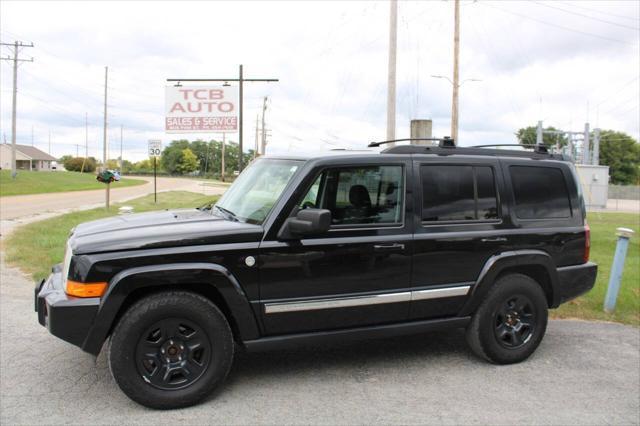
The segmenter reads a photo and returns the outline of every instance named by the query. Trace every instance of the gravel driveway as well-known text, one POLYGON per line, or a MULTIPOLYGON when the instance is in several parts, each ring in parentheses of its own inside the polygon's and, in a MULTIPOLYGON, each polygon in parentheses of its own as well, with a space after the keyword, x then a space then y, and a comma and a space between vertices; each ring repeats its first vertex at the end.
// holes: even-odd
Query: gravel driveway
POLYGON ((97 359, 52 336, 38 324, 33 308, 32 283, 16 270, 2 264, 0 294, 0 424, 280 424, 284 423, 343 424, 435 423, 444 424, 640 424, 639 392, 640 386, 640 334, 637 328, 615 324, 574 321, 551 321, 546 337, 534 356, 525 363, 509 366, 495 366, 476 359, 465 346, 463 332, 438 333, 327 347, 317 347, 266 353, 238 354, 232 371, 223 389, 199 406, 169 412, 153 411, 137 405, 123 395, 111 377, 102 353, 97 359))

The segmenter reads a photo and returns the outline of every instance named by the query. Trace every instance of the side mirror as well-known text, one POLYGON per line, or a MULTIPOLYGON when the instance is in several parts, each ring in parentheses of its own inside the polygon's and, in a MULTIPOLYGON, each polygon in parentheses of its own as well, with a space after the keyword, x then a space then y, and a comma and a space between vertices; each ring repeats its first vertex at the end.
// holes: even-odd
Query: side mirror
POLYGON ((303 236, 321 234, 329 230, 331 223, 331 211, 324 209, 320 209, 311 208, 298 211, 295 217, 288 218, 283 225, 278 235, 278 239, 296 239, 303 236))

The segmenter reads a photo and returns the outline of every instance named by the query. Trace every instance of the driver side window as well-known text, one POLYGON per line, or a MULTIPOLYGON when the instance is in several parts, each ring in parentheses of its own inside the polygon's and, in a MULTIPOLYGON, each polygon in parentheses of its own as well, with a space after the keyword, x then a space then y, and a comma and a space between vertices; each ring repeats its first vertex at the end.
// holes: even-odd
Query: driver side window
POLYGON ((320 174, 299 205, 300 208, 318 208, 330 210, 332 215, 332 225, 339 227, 347 225, 382 224, 389 225, 402 223, 402 217, 404 197, 404 179, 402 166, 364 166, 327 169, 320 174))

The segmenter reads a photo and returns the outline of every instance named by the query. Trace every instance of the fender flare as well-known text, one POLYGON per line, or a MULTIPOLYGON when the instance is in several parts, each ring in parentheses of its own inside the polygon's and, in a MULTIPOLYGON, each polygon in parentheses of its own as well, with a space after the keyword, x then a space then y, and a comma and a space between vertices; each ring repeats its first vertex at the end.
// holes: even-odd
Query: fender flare
POLYGON ((459 314, 461 316, 469 315, 473 314, 484 298, 490 289, 492 284, 501 273, 508 268, 520 266, 542 266, 548 274, 552 295, 550 302, 551 307, 558 305, 558 276, 555 264, 549 254, 540 250, 518 250, 504 252, 490 257, 485 263, 466 301, 459 314))
POLYGON ((229 308, 240 333, 240 340, 254 339, 259 337, 259 332, 256 320, 247 297, 236 278, 232 275, 230 271, 221 265, 209 263, 175 263, 173 264, 153 265, 126 269, 115 275, 110 282, 107 291, 103 296, 96 315, 82 346, 84 351, 97 355, 112 328, 117 315, 129 295, 133 292, 142 288, 161 288, 165 286, 179 286, 183 284, 211 286, 217 290, 229 308))

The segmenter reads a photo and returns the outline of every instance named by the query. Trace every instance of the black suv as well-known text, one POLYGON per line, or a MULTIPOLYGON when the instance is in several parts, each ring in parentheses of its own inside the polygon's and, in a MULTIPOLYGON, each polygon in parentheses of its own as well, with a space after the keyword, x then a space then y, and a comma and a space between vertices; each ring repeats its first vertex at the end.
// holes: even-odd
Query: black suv
POLYGON ((522 361, 534 352, 546 330, 548 310, 593 288, 598 266, 588 261, 590 239, 580 187, 572 163, 560 155, 545 152, 439 146, 398 145, 378 153, 337 151, 313 157, 263 157, 246 169, 216 204, 198 209, 123 215, 79 225, 70 234, 63 264, 54 266, 51 275, 36 286, 35 303, 39 321, 54 335, 97 356, 106 340, 109 366, 118 385, 132 400, 153 408, 185 407, 201 400, 222 383, 230 368, 235 347, 258 350, 295 344, 412 334, 438 329, 466 328, 468 342, 476 354, 499 365, 522 361))

